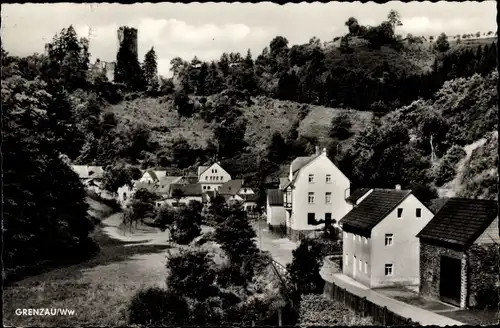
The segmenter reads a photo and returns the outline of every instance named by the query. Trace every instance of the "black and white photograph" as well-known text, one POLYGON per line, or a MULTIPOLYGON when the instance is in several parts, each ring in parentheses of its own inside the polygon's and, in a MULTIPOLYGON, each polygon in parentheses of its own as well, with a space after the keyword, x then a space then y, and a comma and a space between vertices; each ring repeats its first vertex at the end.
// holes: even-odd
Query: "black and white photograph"
POLYGON ((498 207, 498 75, 497 2, 358 2, 245 3, 12 3, 1 5, 2 212, 3 322, 4 327, 141 327, 376 326, 438 326, 497 325, 500 318, 500 241, 498 207))

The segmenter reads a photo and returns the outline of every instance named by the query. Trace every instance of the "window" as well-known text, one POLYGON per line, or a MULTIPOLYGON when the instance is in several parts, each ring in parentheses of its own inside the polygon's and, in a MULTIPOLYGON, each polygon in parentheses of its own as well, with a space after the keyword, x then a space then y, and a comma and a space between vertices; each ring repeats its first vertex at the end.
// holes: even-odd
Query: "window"
POLYGON ((205 180, 208 180, 208 176, 205 176, 205 180))
POLYGON ((307 179, 309 179, 309 183, 314 183, 314 175, 313 174, 309 174, 309 178, 307 179))
POLYGON ((223 176, 220 176, 220 180, 222 181, 223 180, 223 176))
POLYGON ((316 222, 315 217, 315 213, 308 213, 308 225, 315 225, 316 222))
POLYGON ((207 186, 207 189, 210 190, 212 188, 209 186, 207 186))
POLYGON ((214 169, 213 170, 212 168, 211 173, 214 173, 214 169))
POLYGON ((365 260, 364 265, 364 272, 367 273, 367 263, 365 260))
POLYGON ((386 234, 385 237, 385 246, 391 246, 393 243, 393 234, 386 234))
POLYGON ((398 208, 397 211, 397 216, 398 218, 402 218, 403 209, 402 208, 398 208))
POLYGON ((385 264, 385 275, 388 276, 392 276, 393 274, 393 265, 391 264, 385 264))
POLYGON ((421 210, 422 209, 418 208, 416 210, 416 217, 419 218, 421 217, 421 210))
POLYGON ((328 174, 326 176, 326 183, 331 183, 331 176, 332 175, 328 174))
POLYGON ((348 254, 346 254, 345 257, 345 264, 348 265, 348 254))
POLYGON ((206 190, 206 186, 203 186, 203 190, 206 190))
POLYGON ((217 169, 216 170, 215 168, 214 173, 217 173, 217 169))
POLYGON ((325 195, 325 204, 331 204, 331 192, 326 192, 325 195))
POLYGON ((314 202, 314 192, 309 192, 308 195, 308 202, 309 204, 313 204, 314 202))

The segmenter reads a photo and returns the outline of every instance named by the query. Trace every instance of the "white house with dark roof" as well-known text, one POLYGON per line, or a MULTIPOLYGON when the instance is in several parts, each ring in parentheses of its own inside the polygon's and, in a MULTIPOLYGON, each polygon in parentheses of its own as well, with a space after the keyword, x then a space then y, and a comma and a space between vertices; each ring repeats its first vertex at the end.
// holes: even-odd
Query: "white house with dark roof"
POLYGON ((408 190, 394 189, 374 189, 365 198, 340 220, 340 224, 343 230, 343 273, 371 288, 395 285, 405 285, 418 286, 420 277, 419 272, 419 242, 417 235, 431 220, 434 214, 408 190))
POLYGON ((222 196, 228 201, 238 201, 242 203, 245 210, 248 211, 253 210, 257 205, 257 196, 253 190, 253 189, 245 185, 243 179, 237 179, 228 181, 221 186, 216 192, 222 196))
POLYGON ((145 182, 151 184, 151 183, 155 184, 157 183, 162 179, 166 177, 166 171, 160 170, 145 170, 143 174, 139 181, 141 182, 145 182))
POLYGON ((216 162, 209 166, 198 166, 198 182, 201 185, 202 191, 210 191, 217 190, 225 183, 231 180, 231 175, 225 170, 221 167, 220 162, 216 162))
POLYGON ((286 224, 286 219, 287 215, 286 211, 284 207, 284 191, 277 189, 271 189, 267 191, 266 216, 268 225, 275 227, 286 224))
MULTIPOLYGON (((288 233, 293 240, 299 239, 303 236, 315 230, 323 228, 324 223, 318 224, 318 222, 332 220, 338 221, 352 208, 346 201, 346 196, 349 196, 350 181, 328 157, 325 148, 321 153, 316 146, 316 153, 312 156, 296 158, 290 165, 288 180, 281 189, 284 193, 284 207, 286 211, 286 224, 288 233)), ((280 183, 285 183, 282 179, 280 183)), ((275 221, 272 217, 270 221, 275 221)))

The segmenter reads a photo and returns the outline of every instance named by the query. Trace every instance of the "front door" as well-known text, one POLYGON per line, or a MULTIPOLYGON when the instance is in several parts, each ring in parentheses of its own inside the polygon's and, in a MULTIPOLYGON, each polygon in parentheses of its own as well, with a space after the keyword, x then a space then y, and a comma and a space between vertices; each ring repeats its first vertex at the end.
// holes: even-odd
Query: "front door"
POLYGON ((445 256, 441 256, 440 267, 440 297, 443 302, 449 303, 460 307, 461 281, 461 261, 462 260, 445 256))
POLYGON ((354 256, 353 265, 353 278, 356 278, 357 270, 357 260, 356 256, 354 256))

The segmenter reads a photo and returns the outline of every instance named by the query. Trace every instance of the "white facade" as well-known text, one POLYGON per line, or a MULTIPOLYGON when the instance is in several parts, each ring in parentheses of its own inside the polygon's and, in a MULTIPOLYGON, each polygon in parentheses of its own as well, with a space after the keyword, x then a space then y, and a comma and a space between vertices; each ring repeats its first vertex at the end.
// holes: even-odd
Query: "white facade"
POLYGON ((266 214, 267 223, 274 226, 278 226, 282 224, 286 224, 286 218, 287 214, 285 208, 282 206, 271 206, 268 201, 267 203, 266 214))
POLYGON ((370 238, 351 233, 343 232, 343 273, 372 288, 401 284, 406 285, 418 285, 420 278, 419 266, 420 262, 420 245, 419 240, 416 236, 430 221, 434 215, 414 195, 410 194, 380 222, 372 229, 370 238), (398 219, 398 209, 402 211, 402 215, 398 219), (417 209, 420 213, 420 217, 417 217, 417 209))
POLYGON ((226 182, 231 180, 230 174, 223 169, 218 163, 214 163, 198 175, 198 180, 201 186, 203 191, 210 191, 217 190, 226 182))
POLYGON ((350 187, 350 181, 336 166, 327 156, 324 149, 323 153, 311 161, 300 169, 294 180, 292 169, 290 167, 290 180, 294 182, 285 190, 285 208, 288 207, 286 203, 290 203, 291 197, 291 214, 286 217, 287 225, 293 230, 316 230, 321 228, 325 225, 312 225, 307 222, 314 215, 315 220, 324 220, 327 215, 338 222, 344 215, 348 213, 351 207, 345 200, 345 195, 348 191, 350 187))

